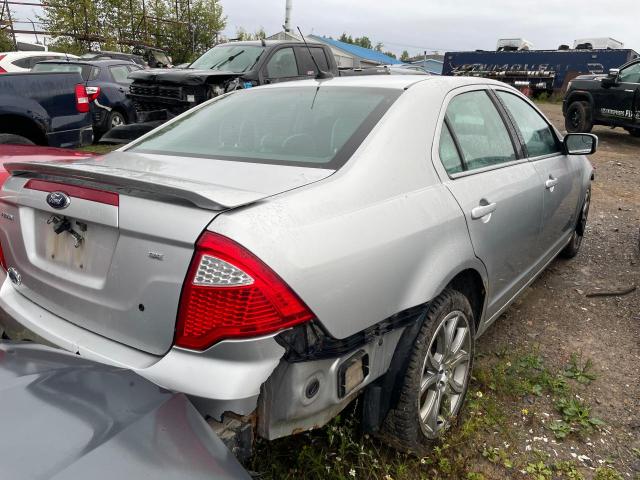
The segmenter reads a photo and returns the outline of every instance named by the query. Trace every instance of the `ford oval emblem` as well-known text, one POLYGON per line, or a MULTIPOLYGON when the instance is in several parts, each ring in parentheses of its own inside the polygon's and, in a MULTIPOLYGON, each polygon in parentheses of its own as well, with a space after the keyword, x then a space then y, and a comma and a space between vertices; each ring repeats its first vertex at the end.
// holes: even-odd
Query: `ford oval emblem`
POLYGON ((46 201, 49 206, 55 209, 65 209, 70 205, 71 201, 70 197, 66 194, 62 192, 56 191, 48 194, 46 198, 46 201))

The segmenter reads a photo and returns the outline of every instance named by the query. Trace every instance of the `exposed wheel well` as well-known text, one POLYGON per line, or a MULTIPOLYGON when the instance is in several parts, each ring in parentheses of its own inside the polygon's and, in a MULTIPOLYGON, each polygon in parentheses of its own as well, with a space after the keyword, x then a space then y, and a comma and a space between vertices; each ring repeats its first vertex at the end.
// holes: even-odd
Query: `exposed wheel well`
POLYGON ((27 138, 39 145, 47 145, 47 140, 45 134, 35 121, 22 116, 9 114, 7 115, 0 115, 0 133, 8 133, 22 136, 27 138))
POLYGON ((590 105, 592 104, 592 100, 587 94, 581 93, 577 93, 575 94, 570 96, 567 102, 567 107, 573 103, 577 101, 581 101, 586 102, 590 105))
POLYGON ((483 281, 481 276, 475 269, 467 269, 457 274, 451 281, 448 286, 460 292, 466 296, 471 304, 474 315, 476 330, 479 325, 482 316, 486 294, 483 281))

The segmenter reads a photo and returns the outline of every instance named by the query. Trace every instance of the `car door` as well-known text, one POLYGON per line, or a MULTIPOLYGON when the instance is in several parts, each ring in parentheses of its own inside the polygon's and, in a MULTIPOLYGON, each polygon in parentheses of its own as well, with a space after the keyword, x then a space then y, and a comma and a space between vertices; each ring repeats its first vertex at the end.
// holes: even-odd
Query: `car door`
POLYGON ((510 91, 496 90, 496 94, 509 113, 523 144, 525 154, 539 175, 538 185, 543 193, 543 225, 537 249, 539 258, 544 262, 557 254, 575 228, 577 208, 581 194, 580 158, 565 155, 559 138, 554 129, 538 110, 522 97, 510 91))
POLYGON ((275 83, 293 80, 299 78, 299 71, 297 62, 293 47, 285 47, 274 51, 266 64, 262 73, 264 79, 264 83, 275 83))
POLYGON ((500 311, 527 282, 537 261, 534 251, 541 228, 542 208, 542 192, 540 188, 538 175, 532 164, 523 158, 520 146, 510 130, 511 126, 497 101, 488 91, 476 89, 457 94, 448 100, 439 136, 438 153, 442 168, 446 173, 443 177, 444 183, 453 195, 464 213, 475 253, 486 266, 489 278, 487 297, 487 318, 491 318, 500 311))
POLYGON ((596 118, 602 119, 608 124, 612 124, 622 126, 640 126, 640 62, 626 66, 621 69, 618 76, 613 84, 608 84, 598 90, 596 94, 596 118))
POLYGON ((316 64, 323 72, 329 72, 330 68, 324 49, 319 47, 309 47, 309 48, 301 46, 295 48, 299 66, 299 75, 302 77, 314 77, 318 74, 316 64), (313 60, 311 56, 311 55, 313 55, 313 60))

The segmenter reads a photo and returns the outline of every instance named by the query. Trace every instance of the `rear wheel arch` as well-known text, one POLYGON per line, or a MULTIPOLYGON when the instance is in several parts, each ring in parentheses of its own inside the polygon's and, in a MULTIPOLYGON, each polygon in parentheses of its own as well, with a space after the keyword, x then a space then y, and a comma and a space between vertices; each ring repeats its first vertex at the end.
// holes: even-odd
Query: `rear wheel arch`
POLYGON ((481 274, 476 270, 472 268, 468 268, 455 275, 452 280, 448 283, 448 287, 461 293, 468 299, 473 311, 476 330, 477 332, 483 315, 486 298, 486 290, 485 283, 481 274))
POLYGON ((28 139, 38 145, 46 145, 48 144, 46 136, 44 132, 37 122, 27 117, 13 114, 6 114, 4 115, 0 115, 0 133, 19 135, 28 139))

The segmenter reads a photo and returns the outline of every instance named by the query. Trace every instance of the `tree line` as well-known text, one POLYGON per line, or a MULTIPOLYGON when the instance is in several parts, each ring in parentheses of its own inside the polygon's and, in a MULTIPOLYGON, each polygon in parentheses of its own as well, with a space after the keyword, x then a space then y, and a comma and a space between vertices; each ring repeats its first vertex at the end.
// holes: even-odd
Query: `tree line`
POLYGON ((49 46, 53 50, 77 54, 98 49, 103 50, 132 51, 136 45, 160 48, 168 52, 176 64, 193 60, 216 43, 217 36, 226 26, 226 18, 219 0, 54 0, 38 18, 44 28, 53 39, 49 46))
MULTIPOLYGON (((384 44, 381 42, 379 42, 374 45, 368 36, 356 37, 355 38, 345 32, 337 39, 340 41, 346 43, 360 46, 364 48, 371 49, 384 54, 397 60, 397 57, 395 53, 390 51, 384 51, 384 44)), ((401 61, 409 61, 410 56, 407 50, 404 50, 401 55, 400 58, 401 61)))

